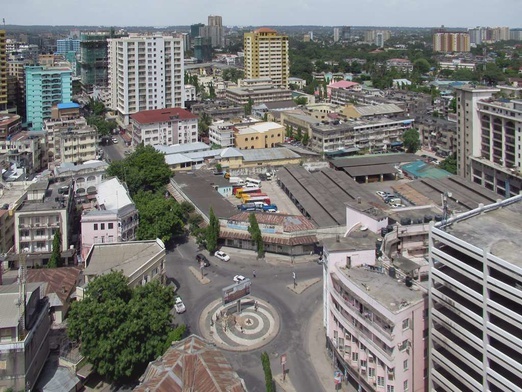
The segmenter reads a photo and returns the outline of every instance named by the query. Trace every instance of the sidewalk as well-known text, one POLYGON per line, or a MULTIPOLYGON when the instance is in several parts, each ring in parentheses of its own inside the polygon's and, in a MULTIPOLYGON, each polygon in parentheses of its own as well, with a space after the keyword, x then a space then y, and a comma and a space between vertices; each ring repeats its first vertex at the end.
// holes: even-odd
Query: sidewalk
MULTIPOLYGON (((310 361, 315 369, 316 374, 322 385, 324 391, 335 391, 334 378, 334 368, 332 360, 327 353, 325 341, 325 330, 323 326, 323 306, 321 304, 311 317, 306 338, 308 351, 311 357, 310 361)), ((353 392, 357 391, 350 385, 343 382, 340 389, 336 391, 353 392)))
POLYGON ((244 261, 250 264, 255 263, 260 263, 279 264, 283 263, 291 265, 292 264, 300 264, 312 262, 316 262, 320 256, 316 254, 310 255, 291 256, 271 253, 265 253, 265 257, 262 259, 258 259, 255 251, 251 250, 241 249, 223 246, 219 249, 231 256, 231 261, 244 261))

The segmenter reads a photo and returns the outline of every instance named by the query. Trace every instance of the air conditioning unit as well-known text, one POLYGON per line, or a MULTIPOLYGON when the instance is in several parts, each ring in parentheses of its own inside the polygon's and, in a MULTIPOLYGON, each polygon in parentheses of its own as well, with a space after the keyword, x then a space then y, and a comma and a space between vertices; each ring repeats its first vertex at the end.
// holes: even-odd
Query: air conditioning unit
POLYGON ((37 223, 36 222, 35 227, 40 227, 40 225, 41 224, 37 223))

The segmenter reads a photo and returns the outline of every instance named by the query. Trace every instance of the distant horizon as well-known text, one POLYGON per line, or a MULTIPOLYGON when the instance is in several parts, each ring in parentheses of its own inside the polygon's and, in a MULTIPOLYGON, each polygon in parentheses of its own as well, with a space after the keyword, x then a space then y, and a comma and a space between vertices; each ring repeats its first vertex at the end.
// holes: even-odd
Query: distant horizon
POLYGON ((224 26, 321 26, 325 27, 350 26, 385 26, 401 28, 435 28, 441 26, 464 26, 459 28, 473 28, 477 26, 492 27, 513 27, 521 24, 517 11, 520 6, 520 0, 497 0, 493 3, 489 0, 439 0, 435 2, 428 0, 367 0, 363 2, 352 0, 323 0, 319 2, 308 0, 264 0, 260 2, 239 2, 235 0, 179 0, 172 2, 165 0, 144 1, 140 0, 90 0, 89 2, 48 0, 44 2, 40 0, 4 0, 4 6, 0 13, 0 18, 14 26, 97 26, 104 27, 116 26, 127 27, 188 26, 198 23, 207 23, 208 15, 220 15, 224 26))

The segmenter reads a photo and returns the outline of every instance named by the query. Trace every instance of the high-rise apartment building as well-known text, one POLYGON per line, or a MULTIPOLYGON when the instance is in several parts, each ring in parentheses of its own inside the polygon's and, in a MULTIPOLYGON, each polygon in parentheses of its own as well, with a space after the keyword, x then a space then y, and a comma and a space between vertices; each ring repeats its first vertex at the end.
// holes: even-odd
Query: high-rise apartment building
POLYGON ((458 174, 495 192, 502 196, 507 197, 517 195, 522 189, 522 159, 520 155, 522 144, 518 136, 522 127, 522 100, 495 99, 494 94, 500 92, 498 88, 463 86, 456 90, 457 108, 457 170, 458 174))
POLYGON ((199 35, 202 37, 206 37, 210 38, 213 47, 224 47, 224 30, 222 24, 222 16, 216 16, 210 15, 212 16, 208 16, 208 22, 207 26, 201 26, 199 29, 199 35))
POLYGON ((122 121, 128 126, 130 114, 146 110, 180 107, 184 106, 184 55, 182 38, 157 34, 151 35, 142 35, 134 34, 127 37, 109 40, 109 82, 111 94, 111 107, 117 111, 122 121))
POLYGON ((70 39, 63 39, 57 40, 57 47, 56 54, 60 54, 65 56, 68 52, 73 52, 78 53, 80 49, 80 40, 78 39, 72 39, 68 38, 70 39))
POLYGON ((31 66, 25 68, 26 76, 26 109, 27 121, 30 125, 30 130, 42 131, 45 119, 51 118, 51 109, 54 104, 71 102, 72 96, 72 72, 70 68, 62 67, 53 67, 31 66))
POLYGON ((491 205, 483 206, 435 225, 430 231, 429 244, 430 275, 429 306, 429 391, 513 392, 522 390, 522 324, 520 316, 522 312, 522 264, 520 256, 520 223, 522 219, 522 195, 511 198, 491 205))
POLYGON ((7 64, 6 41, 6 35, 5 30, 0 30, 0 111, 5 111, 7 108, 7 64))
POLYGON ((392 33, 388 30, 369 30, 364 32, 365 42, 372 44, 373 44, 379 47, 383 47, 385 42, 390 39, 392 33))
POLYGON ((341 28, 334 28, 333 31, 333 40, 334 42, 338 42, 340 40, 341 32, 341 28))
POLYGON ((264 78, 271 78, 273 85, 286 88, 288 86, 289 68, 288 49, 289 51, 288 36, 280 35, 274 30, 269 28, 261 28, 244 35, 244 64, 245 78, 249 79, 264 78))
POLYGON ((110 37, 110 32, 91 32, 81 34, 80 43, 80 72, 83 89, 88 92, 92 92, 93 86, 106 87, 108 84, 108 45, 107 41, 110 37))
POLYGON ((433 50, 436 52, 444 52, 448 53, 453 52, 470 52, 470 33, 450 32, 438 32, 433 35, 433 50))
POLYGON ((470 36, 470 43, 473 44, 491 43, 510 39, 510 31, 509 27, 478 27, 471 29, 467 29, 470 36))

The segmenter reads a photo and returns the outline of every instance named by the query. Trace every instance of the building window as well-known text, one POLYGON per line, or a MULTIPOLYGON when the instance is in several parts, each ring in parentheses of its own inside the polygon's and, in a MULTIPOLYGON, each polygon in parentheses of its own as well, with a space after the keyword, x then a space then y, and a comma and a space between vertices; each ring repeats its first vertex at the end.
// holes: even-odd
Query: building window
POLYGON ((381 376, 377 376, 377 385, 380 387, 384 387, 385 383, 385 378, 381 376))
POLYGON ((94 225, 94 230, 97 231, 98 229, 98 224, 94 224, 93 227, 94 225))
POLYGON ((407 359, 403 361, 403 369, 404 371, 408 370, 408 359, 407 359))
POLYGON ((106 224, 102 223, 100 225, 100 230, 105 230, 105 225, 106 224))
POLYGON ((406 380, 403 382, 403 386, 404 392, 408 391, 408 380, 406 380))
POLYGON ((392 385, 387 385, 387 392, 394 392, 394 386, 392 385))
POLYGON ((375 377, 375 368, 370 367, 369 369, 368 367, 368 376, 371 377, 375 377))
POLYGON ((357 362, 358 360, 358 354, 359 353, 356 352, 352 353, 352 360, 353 362, 357 362))
POLYGON ((113 223, 108 223, 108 229, 113 229, 113 223))
POLYGON ((405 330, 409 328, 410 322, 409 324, 410 319, 409 318, 404 320, 403 319, 402 325, 402 329, 405 330))

